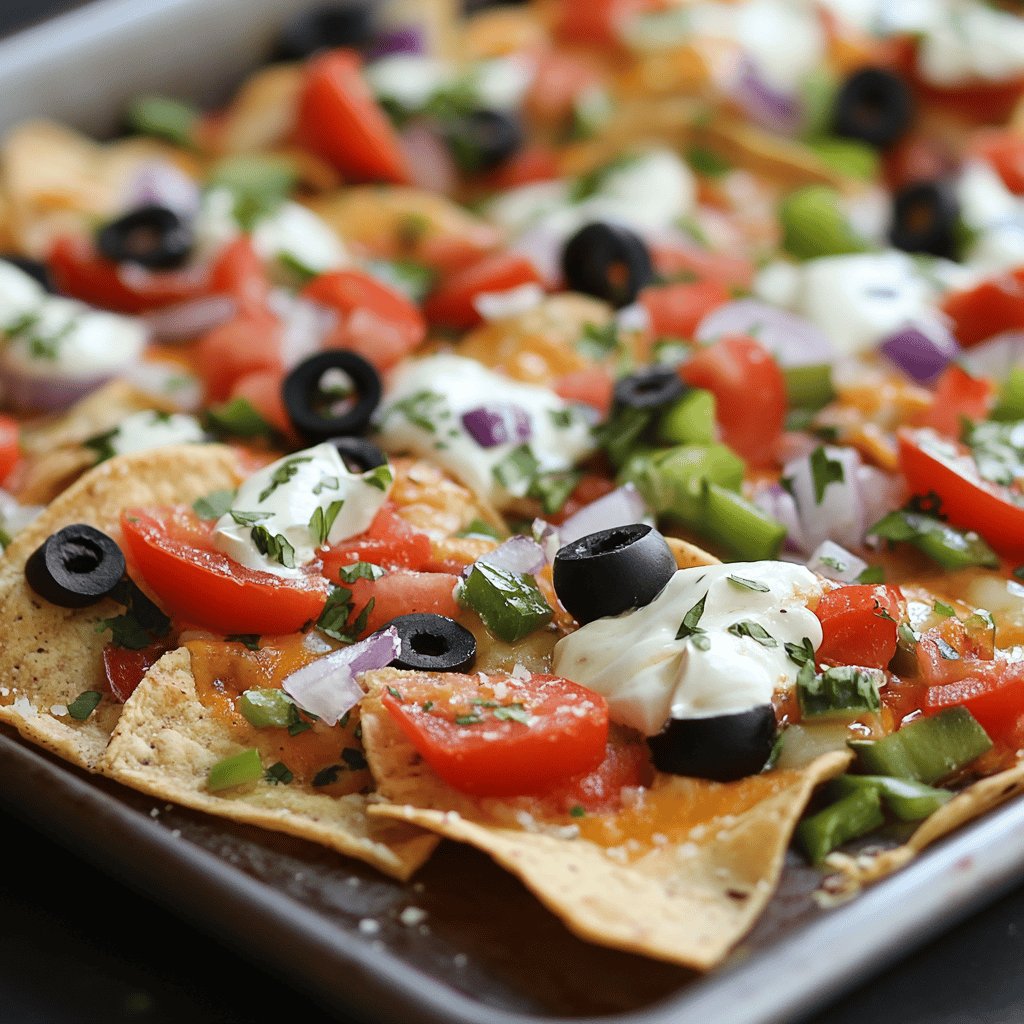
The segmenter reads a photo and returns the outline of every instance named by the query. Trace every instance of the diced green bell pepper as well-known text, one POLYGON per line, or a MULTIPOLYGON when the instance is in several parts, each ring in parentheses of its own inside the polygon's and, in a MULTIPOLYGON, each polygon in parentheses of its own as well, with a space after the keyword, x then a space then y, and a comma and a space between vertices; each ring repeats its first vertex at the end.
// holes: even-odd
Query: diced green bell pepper
POLYGON ((1000 390, 997 403, 991 414, 991 419, 1006 422, 1024 420, 1024 367, 1013 367, 1010 371, 1000 390))
POLYGON ((976 566, 999 568, 999 558, 987 543, 976 533, 960 530, 933 516, 904 509, 891 512, 867 530, 867 534, 895 542, 908 542, 947 569, 954 570, 976 566))
POLYGON ((269 688, 245 690, 239 697, 237 705, 239 710, 249 723, 256 728, 286 728, 294 723, 298 718, 295 705, 289 696, 281 689, 269 688))
POLYGON ((263 769, 259 753, 256 748, 249 748, 237 754, 219 761, 210 768, 207 783, 207 789, 215 792, 258 781, 263 777, 263 769))
POLYGON ((133 130, 139 133, 167 140, 177 145, 186 146, 191 144, 193 131, 199 115, 198 109, 188 104, 167 97, 149 95, 136 98, 129 106, 126 115, 127 124, 133 130))
POLYGON ((486 627, 500 639, 510 643, 518 641, 550 621, 553 612, 541 593, 532 577, 517 574, 477 561, 459 590, 459 599, 478 614, 486 627))
POLYGON ((823 185, 810 185, 792 192, 782 200, 779 210, 779 217, 783 232, 783 248, 797 259, 806 260, 822 257, 865 252, 869 247, 852 230, 841 207, 839 195, 835 190, 823 185))
POLYGON ((796 838, 814 864, 820 864, 828 854, 844 843, 869 833, 882 826, 885 822, 878 790, 869 786, 856 790, 815 814, 802 820, 796 830, 796 838))
POLYGON ((831 402, 836 396, 832 381, 831 367, 828 363, 814 365, 790 367, 783 370, 788 405, 792 409, 800 409, 816 411, 831 402))
POLYGON ((711 482, 705 482, 702 491, 701 519, 691 525, 711 540, 719 544, 738 559, 746 561, 770 560, 777 557, 786 535, 786 528, 740 494, 711 482))
POLYGON ((878 792, 887 808, 901 821, 918 821, 926 818, 952 798, 954 794, 948 790, 935 788, 913 780, 871 775, 851 775, 847 774, 830 781, 827 792, 838 799, 865 788, 873 789, 878 792))
POLYGON ((690 390, 670 406, 661 414, 657 426, 657 439, 664 443, 674 445, 712 445, 716 439, 716 403, 712 393, 704 389, 695 388, 690 390))

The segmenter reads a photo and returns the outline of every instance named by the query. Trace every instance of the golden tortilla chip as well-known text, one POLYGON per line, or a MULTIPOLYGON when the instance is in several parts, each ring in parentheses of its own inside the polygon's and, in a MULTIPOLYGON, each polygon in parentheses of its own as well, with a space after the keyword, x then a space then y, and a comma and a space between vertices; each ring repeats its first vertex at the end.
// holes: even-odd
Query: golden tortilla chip
POLYGON ((392 877, 407 879, 428 857, 439 841, 434 835, 400 823, 370 820, 366 812, 368 797, 357 793, 336 797, 298 784, 276 785, 266 780, 222 794, 209 792, 205 784, 212 765, 244 749, 198 698, 188 650, 182 647, 165 655, 148 673, 127 703, 98 767, 101 773, 133 788, 214 815, 308 839, 371 864, 392 877))
POLYGON ((87 523, 117 538, 122 509, 136 505, 169 505, 191 502, 213 490, 238 486, 241 476, 234 451, 221 445, 184 445, 112 458, 81 477, 16 537, 0 560, 0 611, 6 632, 0 651, 0 720, 11 724, 24 736, 83 768, 95 770, 121 712, 121 705, 106 695, 85 722, 72 719, 65 710, 84 690, 105 690, 101 653, 110 636, 99 628, 103 620, 121 613, 122 607, 109 599, 83 609, 64 609, 40 599, 26 584, 23 573, 27 559, 51 533, 73 523, 87 523))
POLYGON ((544 828, 510 802, 499 818, 493 801, 479 802, 452 789, 432 773, 392 721, 378 698, 382 689, 413 674, 387 669, 361 677, 370 692, 361 706, 364 746, 383 803, 371 805, 370 814, 405 821, 480 848, 516 876, 575 933, 588 941, 705 971, 719 964, 760 915, 775 889, 793 830, 817 784, 842 772, 850 760, 848 753, 827 754, 801 770, 771 772, 729 784, 661 775, 647 797, 658 802, 657 832, 644 831, 642 810, 625 808, 609 826, 607 816, 595 815, 574 825, 544 828))
POLYGON ((665 539, 675 559, 677 568, 681 569, 719 564, 721 560, 694 544, 677 537, 666 536, 665 539))

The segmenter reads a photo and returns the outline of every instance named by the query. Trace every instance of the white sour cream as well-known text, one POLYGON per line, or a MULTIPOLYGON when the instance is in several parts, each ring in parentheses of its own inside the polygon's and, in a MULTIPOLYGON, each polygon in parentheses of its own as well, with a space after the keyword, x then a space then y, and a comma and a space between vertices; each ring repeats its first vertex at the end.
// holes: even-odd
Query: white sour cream
POLYGON ((122 421, 108 440, 111 450, 117 455, 149 450, 179 444, 202 443, 208 438, 196 417, 182 413, 169 414, 147 410, 130 415, 122 421))

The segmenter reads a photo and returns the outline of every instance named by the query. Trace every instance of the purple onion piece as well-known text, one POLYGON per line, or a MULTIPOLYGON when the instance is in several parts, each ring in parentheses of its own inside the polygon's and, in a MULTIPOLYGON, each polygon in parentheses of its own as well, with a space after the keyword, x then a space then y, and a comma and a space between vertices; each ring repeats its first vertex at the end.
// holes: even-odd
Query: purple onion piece
POLYGON ((363 698, 364 694, 355 677, 360 673, 385 667, 399 654, 400 646, 397 631, 391 626, 360 642, 333 652, 302 667, 285 678, 281 686, 301 709, 316 716, 329 725, 335 725, 340 718, 363 698))
POLYGON ((472 409, 462 415, 461 420, 466 430, 481 447, 489 448, 508 443, 520 443, 529 440, 532 435, 532 425, 528 412, 520 406, 509 403, 494 403, 472 409))
POLYGON ((869 566, 864 560, 834 542, 826 540, 816 549, 807 562, 807 567, 812 571, 828 579, 848 584, 856 582, 860 575, 869 566))
POLYGON ((127 184, 124 197, 124 208, 128 210, 147 205, 158 205, 168 208, 186 220, 190 220, 198 214, 201 203, 201 192, 196 182, 172 163, 160 160, 152 160, 141 165, 127 184))
POLYGON ((221 295, 213 295, 161 308, 148 314, 144 320, 154 340, 162 342, 178 342, 194 339, 231 319, 237 311, 237 304, 232 297, 221 295))
POLYGON ((0 364, 0 393, 7 404, 18 412, 56 413, 65 410, 112 379, 113 373, 107 373, 79 376, 55 373, 37 376, 0 364))
POLYGON ((783 92, 767 82, 761 70, 751 57, 743 56, 733 91, 733 97, 752 121, 764 128, 786 135, 794 135, 799 131, 803 117, 803 108, 798 98, 792 94, 783 92))
POLYGON ((548 561, 544 549, 535 541, 522 535, 516 535, 503 543, 493 551, 481 557, 478 561, 502 570, 522 575, 533 574, 540 571, 548 561))
POLYGON ((650 512, 634 485, 626 484, 584 507, 564 521, 559 528, 559 536, 562 546, 592 533, 649 520, 650 512))
POLYGON ((880 351, 894 364, 916 382, 924 384, 932 382, 959 354, 959 347, 951 332, 940 320, 921 322, 904 326, 881 342, 880 351))
POLYGON ((426 40, 423 27, 418 25, 405 25, 396 27, 380 33, 375 37, 367 52, 367 60, 372 61, 396 54, 424 54, 427 50, 426 40))
POLYGON ((559 528, 540 518, 535 518, 531 526, 531 531, 533 538, 540 546, 544 552, 547 562, 552 563, 559 549, 562 545, 561 536, 559 528))
POLYGON ((778 482, 763 487, 755 493, 753 501, 760 509, 780 523, 786 528, 785 549, 791 552, 805 552, 805 545, 797 506, 792 496, 778 482))
POLYGON ((802 317, 754 298, 746 298, 727 303, 712 311, 697 327, 696 341, 708 342, 727 334, 749 334, 764 345, 775 357, 782 367, 792 367, 831 364, 835 357, 835 350, 830 340, 818 327, 802 317))

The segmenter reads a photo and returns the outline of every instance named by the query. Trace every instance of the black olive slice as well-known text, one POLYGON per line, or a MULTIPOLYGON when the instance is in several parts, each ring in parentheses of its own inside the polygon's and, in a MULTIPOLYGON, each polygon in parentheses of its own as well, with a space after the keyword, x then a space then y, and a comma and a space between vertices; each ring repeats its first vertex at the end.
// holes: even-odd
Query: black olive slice
POLYGON ((56 294, 56 288, 47 264, 43 262, 11 253, 0 254, 0 260, 12 264, 31 277, 48 292, 56 294))
POLYGON ((32 590, 50 603, 67 608, 81 608, 97 602, 112 593, 126 574, 125 557, 115 541, 103 532, 87 524, 73 524, 51 534, 29 558, 25 567, 25 578, 32 590))
POLYGON ((273 56, 275 60, 288 61, 302 60, 322 49, 344 47, 360 48, 371 40, 377 29, 376 4, 367 0, 321 6, 298 13, 285 24, 279 35, 273 56))
POLYGON ((953 259, 957 253, 957 230, 960 212, 958 201, 952 188, 941 182, 919 182, 900 189, 893 198, 893 220, 889 236, 892 243, 896 248, 912 253, 921 253, 953 259))
POLYGON ((501 111, 486 109, 479 109, 448 121, 444 127, 444 136, 459 166, 465 171, 480 172, 491 170, 499 166, 522 147, 524 140, 523 130, 518 120, 510 114, 501 111))
POLYGON ((645 606, 655 599, 676 571, 675 559, 663 536, 651 526, 639 523, 617 527, 587 535, 562 547, 556 554, 553 567, 553 582, 559 600, 581 625, 599 618, 618 615, 628 610, 645 606))
POLYGON ((308 442, 317 443, 346 435, 354 435, 365 431, 380 400, 382 392, 380 377, 374 367, 361 356, 346 350, 331 350, 314 355, 296 366, 286 377, 282 386, 282 397, 288 415, 296 431, 308 442), (333 383, 329 380, 329 371, 338 371, 338 381, 333 383))
POLYGON ((97 247, 102 255, 112 261, 133 263, 155 270, 178 268, 186 262, 193 248, 194 240, 192 230, 177 213, 165 207, 147 204, 103 226, 97 236, 97 247))
POLYGON ((562 270, 569 289, 602 299, 617 307, 626 306, 634 302, 640 290, 653 281, 654 273, 650 254, 644 241, 635 233, 624 227, 601 222, 594 222, 583 227, 567 241, 562 256, 562 270))
POLYGON ((672 367, 652 365, 641 369, 632 374, 618 379, 614 387, 614 402, 617 407, 640 409, 654 409, 673 402, 684 394, 686 389, 676 369, 672 367))
POLYGON ((885 148, 899 140, 909 128, 914 114, 913 100, 909 87, 901 77, 878 67, 868 67, 855 72, 841 86, 835 98, 833 112, 833 129, 836 135, 865 142, 877 148, 885 148))
POLYGON ((430 613, 414 613, 397 617, 389 622, 384 628, 393 627, 397 631, 400 647, 399 654, 391 663, 395 668, 441 672, 464 672, 471 668, 475 660, 477 649, 476 640, 472 632, 448 617, 430 613))
POLYGON ((378 447, 364 438, 351 436, 341 436, 328 439, 330 443, 334 445, 346 466, 352 472, 363 473, 376 467, 387 463, 387 457, 378 447))
POLYGON ((699 718, 670 718, 660 733, 647 739, 655 767, 662 772, 726 782, 759 773, 768 761, 777 735, 777 725, 774 710, 769 703, 735 713, 699 718))

